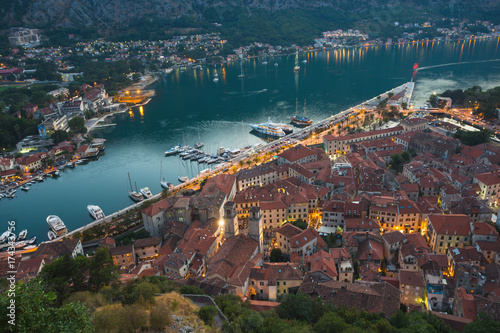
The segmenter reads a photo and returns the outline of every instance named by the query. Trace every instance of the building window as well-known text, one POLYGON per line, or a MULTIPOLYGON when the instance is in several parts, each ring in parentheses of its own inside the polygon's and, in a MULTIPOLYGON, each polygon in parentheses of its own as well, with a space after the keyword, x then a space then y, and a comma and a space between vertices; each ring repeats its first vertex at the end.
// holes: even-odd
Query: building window
POLYGON ((260 285, 263 286, 264 284, 264 282, 260 282, 260 285))

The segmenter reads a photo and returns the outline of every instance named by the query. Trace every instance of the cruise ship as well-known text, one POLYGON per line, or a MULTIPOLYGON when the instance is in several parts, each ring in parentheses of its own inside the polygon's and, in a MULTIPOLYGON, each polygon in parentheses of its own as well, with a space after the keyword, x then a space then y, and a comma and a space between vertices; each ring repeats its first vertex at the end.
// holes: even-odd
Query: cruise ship
POLYGON ((63 235, 67 233, 68 231, 65 225, 61 219, 58 216, 54 215, 49 215, 46 220, 50 227, 58 237, 63 235))
POLYGON ((252 128, 254 130, 258 132, 269 136, 278 137, 282 137, 293 132, 293 129, 289 126, 284 124, 271 122, 270 118, 269 117, 268 122, 260 124, 249 124, 252 128))
POLYGON ((102 210, 99 206, 95 205, 88 205, 87 208, 91 216, 96 220, 104 218, 105 216, 102 210))

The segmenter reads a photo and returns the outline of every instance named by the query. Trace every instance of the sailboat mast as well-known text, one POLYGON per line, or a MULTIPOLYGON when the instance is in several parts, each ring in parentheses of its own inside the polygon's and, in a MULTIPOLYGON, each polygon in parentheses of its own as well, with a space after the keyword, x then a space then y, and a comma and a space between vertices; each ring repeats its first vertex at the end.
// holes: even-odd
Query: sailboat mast
POLYGON ((306 98, 304 101, 304 118, 306 115, 306 98))
POLYGON ((136 192, 138 192, 138 188, 137 187, 136 182, 134 182, 136 190, 136 192))
POLYGON ((133 190, 133 189, 131 181, 130 175, 128 172, 129 183, 130 181, 130 188, 132 192, 133 190))

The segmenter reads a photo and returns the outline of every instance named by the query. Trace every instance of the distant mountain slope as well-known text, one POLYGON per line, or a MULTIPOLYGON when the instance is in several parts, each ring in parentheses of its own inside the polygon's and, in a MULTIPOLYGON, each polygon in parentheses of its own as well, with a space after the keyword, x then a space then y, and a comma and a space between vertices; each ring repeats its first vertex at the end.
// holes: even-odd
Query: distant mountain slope
POLYGON ((419 9, 422 14, 471 18, 494 19, 500 20, 497 14, 500 13, 500 0, 409 0, 400 2, 391 0, 234 0, 74 0, 0 0, 0 29, 18 25, 46 28, 61 27, 88 27, 109 28, 118 31, 140 18, 146 18, 152 20, 178 18, 184 16, 190 16, 210 22, 224 22, 234 20, 235 9, 250 16, 255 12, 264 12, 275 13, 286 10, 317 11, 321 9, 335 11, 340 15, 348 15, 352 21, 378 19, 388 21, 395 21, 399 19, 396 9, 405 6, 419 9))

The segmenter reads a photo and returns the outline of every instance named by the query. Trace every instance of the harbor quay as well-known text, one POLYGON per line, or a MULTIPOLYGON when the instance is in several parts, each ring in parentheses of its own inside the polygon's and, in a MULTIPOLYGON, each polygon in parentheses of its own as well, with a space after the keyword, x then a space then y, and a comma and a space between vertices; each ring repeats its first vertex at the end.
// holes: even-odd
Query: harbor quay
MULTIPOLYGON (((197 186, 203 180, 221 173, 229 172, 238 168, 242 161, 269 153, 278 150, 284 146, 303 144, 307 143, 308 138, 313 134, 318 138, 320 138, 328 133, 334 125, 345 120, 347 124, 359 114, 363 110, 376 108, 380 100, 398 94, 403 96, 402 101, 410 105, 414 87, 414 82, 407 82, 357 105, 317 122, 310 126, 300 129, 292 133, 278 139, 265 144, 256 145, 252 151, 247 150, 226 162, 209 171, 192 178, 185 182, 175 186, 168 191, 174 193, 197 186)), ((161 197, 163 193, 158 193, 150 198, 123 208, 115 212, 69 232, 62 236, 46 242, 51 242, 71 237, 93 227, 106 223, 110 223, 124 215, 132 211, 141 207, 145 203, 158 201, 161 197)))

